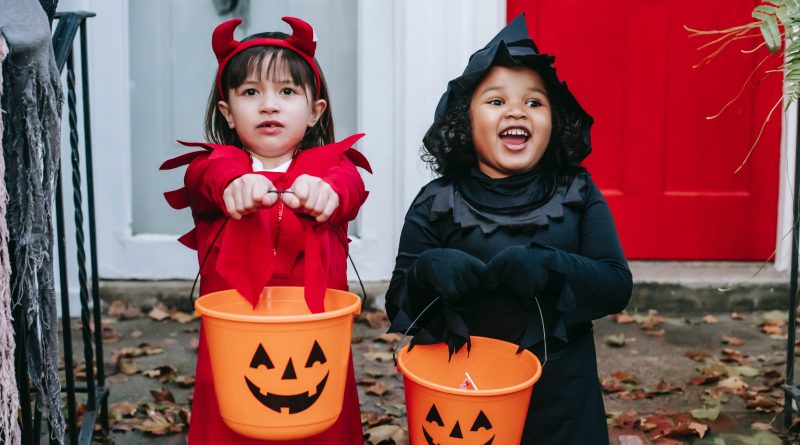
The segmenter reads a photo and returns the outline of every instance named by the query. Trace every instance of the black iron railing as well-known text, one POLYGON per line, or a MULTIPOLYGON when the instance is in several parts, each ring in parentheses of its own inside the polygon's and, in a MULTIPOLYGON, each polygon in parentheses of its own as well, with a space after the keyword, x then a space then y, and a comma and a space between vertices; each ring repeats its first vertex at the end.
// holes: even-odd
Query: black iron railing
MULTIPOLYGON (((61 73, 66 65, 66 83, 68 118, 61 121, 69 125, 69 142, 75 225, 75 244, 77 252, 77 272, 81 310, 81 329, 86 379, 85 385, 77 385, 75 381, 68 279, 67 241, 62 186, 65 165, 60 165, 56 185, 56 239, 59 258, 59 272, 65 376, 62 387, 66 397, 66 437, 70 444, 88 444, 92 441, 98 419, 104 433, 109 433, 108 404, 108 389, 105 383, 96 240, 92 155, 87 36, 87 19, 96 14, 81 12, 58 12, 55 17, 58 22, 52 38, 56 62, 61 73), (89 286, 86 264, 83 199, 78 117, 78 101, 75 78, 75 39, 78 34, 80 47, 81 101, 83 128, 85 169, 91 286, 89 286), (85 394, 81 420, 78 426, 78 394, 85 394)), ((24 322, 16 322, 15 326, 17 341, 17 380, 20 392, 22 433, 23 445, 40 444, 42 414, 32 408, 32 398, 40 396, 29 386, 26 344, 28 333, 24 322)), ((15 314, 15 321, 25 319, 15 314)))

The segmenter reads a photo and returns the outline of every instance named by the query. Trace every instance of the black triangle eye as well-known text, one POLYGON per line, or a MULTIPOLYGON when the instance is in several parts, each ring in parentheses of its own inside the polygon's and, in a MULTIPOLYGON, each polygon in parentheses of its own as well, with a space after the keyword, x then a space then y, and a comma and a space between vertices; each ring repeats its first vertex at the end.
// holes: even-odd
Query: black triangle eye
POLYGON ((325 355, 317 341, 315 341, 305 366, 307 368, 311 368, 314 364, 318 362, 322 364, 326 364, 326 359, 325 355))
POLYGON ((429 422, 437 424, 441 427, 443 427, 444 423, 434 403, 433 404, 425 420, 429 422))
POLYGON ((470 428, 472 432, 478 431, 481 427, 482 428, 489 430, 493 428, 488 418, 482 410, 481 410, 472 427, 470 428))
POLYGON ((267 366, 267 369, 273 369, 274 366, 270 358, 264 348, 260 343, 251 361, 250 366, 252 368, 257 368, 261 365, 267 366))

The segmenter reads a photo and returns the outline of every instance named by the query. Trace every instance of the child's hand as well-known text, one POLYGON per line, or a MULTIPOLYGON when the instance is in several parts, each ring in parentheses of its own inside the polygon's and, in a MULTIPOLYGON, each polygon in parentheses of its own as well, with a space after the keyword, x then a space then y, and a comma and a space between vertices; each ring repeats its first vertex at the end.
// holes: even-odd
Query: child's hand
POLYGON ((223 193, 223 198, 228 214, 235 219, 240 219, 244 215, 255 212, 260 207, 267 207, 271 206, 277 202, 278 197, 276 193, 268 193, 275 188, 270 180, 264 176, 257 174, 246 174, 231 182, 225 189, 223 193))
POLYGON ((318 177, 311 176, 303 174, 299 176, 292 185, 290 189, 293 193, 283 193, 281 197, 282 201, 290 208, 306 213, 315 218, 317 222, 323 222, 329 219, 332 214, 339 207, 339 196, 328 183, 318 177))
POLYGON ((545 257, 540 248, 518 245, 504 249, 488 262, 489 271, 496 276, 498 283, 508 290, 519 300, 527 305, 533 304, 533 297, 541 297, 547 288, 550 280, 550 273, 544 264, 545 257))

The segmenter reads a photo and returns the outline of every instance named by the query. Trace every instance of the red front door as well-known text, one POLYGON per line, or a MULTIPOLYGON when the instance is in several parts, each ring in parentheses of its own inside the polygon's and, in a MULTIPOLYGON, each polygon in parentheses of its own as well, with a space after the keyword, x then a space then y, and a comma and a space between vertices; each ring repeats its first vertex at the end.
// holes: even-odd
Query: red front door
POLYGON ((776 110, 743 170, 734 174, 752 146, 768 113, 780 98, 782 74, 763 75, 765 70, 775 69, 781 60, 774 55, 751 80, 739 99, 717 119, 707 120, 738 94, 749 74, 768 53, 764 48, 748 55, 739 50, 753 48, 763 41, 759 36, 740 41, 703 68, 691 68, 707 54, 696 49, 710 39, 691 38, 683 25, 697 29, 723 29, 749 22, 756 0, 637 0, 605 2, 590 0, 508 0, 508 20, 525 11, 530 31, 541 52, 555 55, 557 72, 596 121, 593 130, 593 152, 585 164, 604 193, 613 212, 626 254, 635 259, 743 260, 766 259, 774 252, 776 237, 781 105, 776 110))

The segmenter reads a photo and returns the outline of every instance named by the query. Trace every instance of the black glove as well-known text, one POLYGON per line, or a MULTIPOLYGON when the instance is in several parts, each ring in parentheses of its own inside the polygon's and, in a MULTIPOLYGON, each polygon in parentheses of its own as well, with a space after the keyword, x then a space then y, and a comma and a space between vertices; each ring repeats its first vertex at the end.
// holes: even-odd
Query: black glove
POLYGON ((431 291, 447 299, 454 301, 475 291, 480 288, 492 288, 494 281, 490 275, 486 264, 479 259, 460 250, 447 248, 438 248, 428 250, 421 254, 412 267, 411 275, 418 285, 424 289, 431 291))
POLYGON ((516 298, 527 306, 533 304, 534 297, 538 297, 541 301, 541 296, 547 288, 550 277, 549 271, 544 265, 547 255, 546 250, 527 246, 515 246, 504 249, 500 252, 489 262, 488 267, 500 285, 512 293, 516 298))

